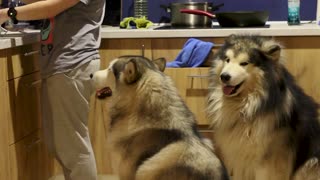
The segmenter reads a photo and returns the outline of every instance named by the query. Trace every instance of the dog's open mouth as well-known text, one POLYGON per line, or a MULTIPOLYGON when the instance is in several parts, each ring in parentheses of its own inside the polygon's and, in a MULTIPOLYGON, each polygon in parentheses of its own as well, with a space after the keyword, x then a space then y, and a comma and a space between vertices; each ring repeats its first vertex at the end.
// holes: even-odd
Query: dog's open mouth
POLYGON ((240 83, 237 85, 236 86, 224 85, 223 90, 223 92, 224 94, 230 96, 228 95, 232 95, 235 94, 240 87, 243 83, 242 81, 241 83, 240 83))
POLYGON ((105 99, 103 98, 110 97, 112 94, 112 89, 111 91, 110 87, 105 87, 96 91, 96 97, 100 99, 105 99))

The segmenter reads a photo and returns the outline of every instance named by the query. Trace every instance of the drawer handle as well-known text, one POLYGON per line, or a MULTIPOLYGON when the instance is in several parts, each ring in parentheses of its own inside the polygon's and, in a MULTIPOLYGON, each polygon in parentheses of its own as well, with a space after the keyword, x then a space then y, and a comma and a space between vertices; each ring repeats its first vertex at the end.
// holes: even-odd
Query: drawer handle
POLYGON ((41 83, 43 81, 40 80, 38 80, 33 82, 29 85, 31 86, 34 86, 41 83))
POLYGON ((189 78, 208 78, 211 76, 209 75, 188 75, 189 78))
POLYGON ((38 80, 34 81, 30 83, 25 83, 24 86, 28 88, 30 88, 34 87, 42 82, 41 80, 38 80))
POLYGON ((145 46, 146 45, 142 44, 141 49, 141 56, 144 57, 145 55, 145 46))
POLYGON ((28 151, 30 151, 33 147, 41 142, 41 139, 39 138, 36 139, 31 142, 31 143, 26 145, 27 152, 28 151))
POLYGON ((186 77, 191 78, 191 89, 193 89, 194 82, 194 78, 205 79, 209 78, 211 76, 208 74, 204 75, 189 75, 186 77))
POLYGON ((24 56, 30 56, 35 54, 39 54, 39 50, 35 50, 37 51, 33 51, 25 53, 24 52, 24 56))

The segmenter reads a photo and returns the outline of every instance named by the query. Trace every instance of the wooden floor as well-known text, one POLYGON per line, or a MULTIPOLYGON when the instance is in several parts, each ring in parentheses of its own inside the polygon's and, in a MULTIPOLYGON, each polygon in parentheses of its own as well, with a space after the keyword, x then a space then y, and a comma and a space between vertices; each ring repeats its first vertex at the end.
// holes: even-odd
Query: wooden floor
MULTIPOLYGON (((98 178, 98 180, 119 180, 118 177, 111 175, 99 175, 98 178)), ((53 177, 52 177, 49 179, 47 180, 64 180, 64 179, 63 175, 58 175, 53 177)))

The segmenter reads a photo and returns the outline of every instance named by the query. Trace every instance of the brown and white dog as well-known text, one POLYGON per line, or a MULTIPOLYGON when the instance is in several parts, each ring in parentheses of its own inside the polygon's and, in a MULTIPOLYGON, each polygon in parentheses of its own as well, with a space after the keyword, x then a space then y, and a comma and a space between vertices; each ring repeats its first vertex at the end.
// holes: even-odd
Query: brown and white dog
POLYGON ((164 59, 159 59, 152 61, 146 58, 138 56, 123 56, 112 61, 107 69, 96 72, 93 77, 97 91, 97 97, 107 102, 107 108, 109 109, 108 134, 108 142, 111 146, 112 157, 118 157, 118 162, 116 168, 119 174, 121 180, 224 180, 228 179, 224 166, 204 140, 200 136, 196 126, 196 121, 193 114, 187 107, 179 95, 171 79, 163 73, 166 63, 164 59))

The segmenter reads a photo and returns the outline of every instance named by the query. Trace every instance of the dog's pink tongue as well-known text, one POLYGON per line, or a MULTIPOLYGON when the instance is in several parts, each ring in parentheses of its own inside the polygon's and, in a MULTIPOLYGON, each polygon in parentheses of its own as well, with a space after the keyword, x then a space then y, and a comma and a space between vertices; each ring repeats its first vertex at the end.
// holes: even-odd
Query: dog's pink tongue
POLYGON ((223 89, 223 93, 226 95, 230 95, 234 89, 236 87, 232 86, 224 86, 223 89))

